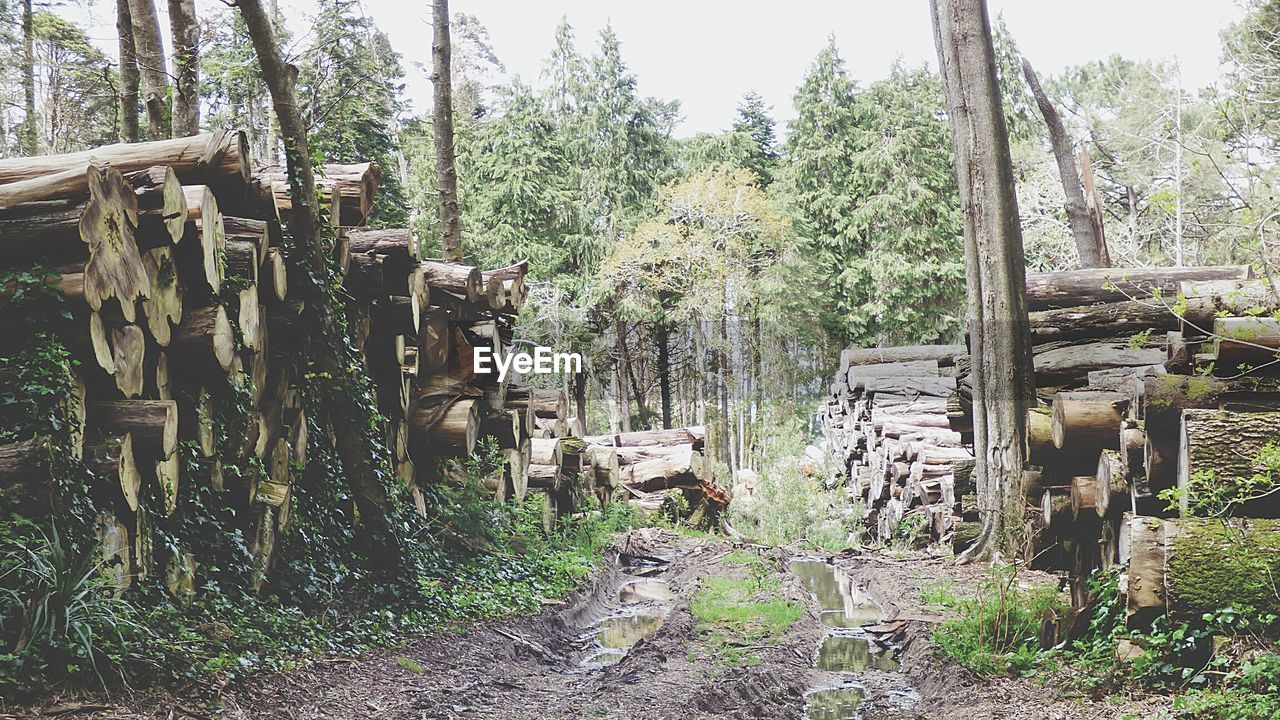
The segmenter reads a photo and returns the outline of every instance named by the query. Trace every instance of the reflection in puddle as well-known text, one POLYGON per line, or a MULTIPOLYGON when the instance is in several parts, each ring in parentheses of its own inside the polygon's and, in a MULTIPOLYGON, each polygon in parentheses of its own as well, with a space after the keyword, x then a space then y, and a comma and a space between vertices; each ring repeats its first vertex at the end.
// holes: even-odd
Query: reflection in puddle
POLYGON ((582 665, 589 668, 598 668, 619 663, 638 642, 654 635, 664 622, 664 616, 654 610, 645 613, 607 618, 600 623, 595 633, 595 640, 599 648, 583 660, 582 665))
POLYGON ((854 720, 859 717, 858 710, 864 700, 864 693, 862 689, 855 686, 812 691, 806 695, 806 720, 854 720))
POLYGON ((824 625, 831 627, 851 628, 881 622, 883 618, 883 611, 862 588, 852 582, 851 578, 840 569, 822 561, 801 559, 790 562, 790 571, 800 578, 805 587, 816 597, 823 611, 820 616, 824 625))
POLYGON ((620 587, 618 598, 621 603, 634 603, 646 601, 665 603, 671 602, 675 596, 666 583, 659 580, 637 580, 620 587))
POLYGON ((841 635, 829 635, 824 640, 818 652, 817 669, 834 672, 849 673, 861 672, 869 668, 886 671, 897 671, 901 665, 894 659, 892 650, 883 650, 878 646, 871 643, 867 638, 841 635))

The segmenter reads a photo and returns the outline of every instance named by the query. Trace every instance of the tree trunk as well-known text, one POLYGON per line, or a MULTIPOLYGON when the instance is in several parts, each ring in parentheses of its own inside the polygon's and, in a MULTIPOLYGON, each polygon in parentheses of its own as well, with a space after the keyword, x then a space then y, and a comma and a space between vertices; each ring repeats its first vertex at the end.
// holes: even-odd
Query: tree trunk
POLYGON ((169 15, 173 48, 175 84, 172 107, 172 125, 174 138, 199 134, 199 29, 194 0, 168 0, 169 15))
POLYGON ((1059 114, 1043 90, 1037 76, 1028 59, 1024 57, 1022 61, 1023 74, 1045 120, 1064 190, 1065 208, 1078 251, 1080 267, 1085 268, 1105 267, 1102 261, 1101 240, 1095 233, 1083 192, 1080 176, 1075 164, 1075 153, 1072 140, 1063 124, 1059 114))
POLYGON ((22 76, 25 116, 22 128, 20 145, 22 153, 26 155, 36 155, 39 151, 38 133, 35 96, 34 24, 32 0, 22 0, 23 65, 22 76))
POLYGON ((142 80, 147 118, 147 133, 150 139, 155 140, 169 137, 167 116, 169 86, 164 51, 156 8, 153 0, 128 0, 137 60, 142 80))
POLYGON ((1025 504, 1022 490, 1024 414, 1034 395, 1025 288, 1025 267, 1015 185, 986 4, 981 0, 931 0, 931 12, 953 139, 964 224, 975 425, 976 476, 983 527, 980 540, 962 556, 971 561, 1003 553, 1015 554, 1020 545, 1025 504))
POLYGON ((662 429, 668 429, 672 428, 672 408, 670 366, 670 359, 669 326, 666 320, 662 318, 655 327, 655 340, 657 347, 657 370, 659 377, 662 429))
POLYGON ((139 89, 140 79, 128 0, 116 0, 117 12, 116 24, 118 39, 121 86, 120 104, 121 120, 121 131, 119 137, 122 142, 134 143, 140 141, 139 130, 138 108, 140 100, 139 89))
POLYGON ((451 79, 451 51, 448 0, 433 0, 433 42, 432 46, 433 68, 433 134, 436 157, 436 172, 442 248, 446 259, 461 261, 463 256, 457 191, 451 79))
MULTIPOLYGON (((354 374, 359 364, 348 357, 339 311, 322 284, 329 275, 326 264, 330 254, 318 227, 316 186, 307 131, 296 92, 297 68, 286 64, 278 46, 272 24, 259 0, 240 0, 237 4, 244 18, 273 101, 284 142, 292 194, 303 201, 290 218, 291 249, 309 272, 304 273, 308 281, 300 294, 307 306, 308 335, 315 340, 310 347, 319 369, 339 382, 359 386, 354 374)), ((384 450, 368 443, 367 429, 374 422, 362 404, 352 403, 350 407, 329 414, 337 451, 347 480, 353 491, 362 526, 381 547, 386 569, 393 570, 400 562, 399 541, 388 516, 392 507, 380 478, 387 471, 385 458, 370 451, 384 450)))

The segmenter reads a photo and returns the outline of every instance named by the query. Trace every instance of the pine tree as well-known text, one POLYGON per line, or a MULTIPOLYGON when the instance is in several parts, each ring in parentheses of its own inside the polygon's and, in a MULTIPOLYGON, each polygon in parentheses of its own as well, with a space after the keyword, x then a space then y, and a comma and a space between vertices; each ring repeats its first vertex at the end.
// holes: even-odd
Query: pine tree
POLYGON ((772 181, 775 174, 779 156, 776 145, 775 122, 770 115, 771 108, 765 104, 763 97, 757 92, 753 90, 748 92, 738 104, 736 115, 732 128, 735 133, 745 134, 751 140, 751 151, 744 166, 755 174, 761 187, 766 189, 772 181))

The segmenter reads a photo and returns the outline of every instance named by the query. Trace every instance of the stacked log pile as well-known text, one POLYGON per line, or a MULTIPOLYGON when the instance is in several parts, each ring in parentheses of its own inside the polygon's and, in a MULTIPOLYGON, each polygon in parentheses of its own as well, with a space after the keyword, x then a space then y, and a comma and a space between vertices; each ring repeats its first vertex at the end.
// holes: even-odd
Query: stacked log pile
MULTIPOLYGON (((1280 300, 1267 280, 1253 279, 1248 267, 1220 267, 1089 270, 1027 275, 1037 403, 1026 417, 1024 485, 1032 540, 1026 556, 1036 565, 1068 572, 1076 606, 1088 603, 1086 580, 1092 571, 1119 563, 1128 565, 1126 588, 1131 617, 1141 622, 1162 611, 1189 618, 1234 603, 1276 608, 1276 593, 1254 580, 1263 566, 1275 571, 1280 538, 1280 472, 1280 385, 1280 300)), ((883 540, 885 516, 895 522, 932 498, 901 450, 903 436, 957 450, 972 444, 972 397, 969 382, 970 359, 961 345, 847 350, 822 413, 826 439, 837 468, 836 478, 875 512, 873 530, 883 540), (922 372, 927 381, 901 382, 904 393, 879 401, 892 379, 922 372), (898 429, 892 419, 898 406, 909 410, 914 427, 898 429), (936 384, 948 385, 949 355, 954 355, 954 391, 930 395, 936 384)), ((973 466, 963 457, 950 468, 949 494, 942 497, 952 516, 951 539, 960 547, 976 514, 958 480, 973 466)))
POLYGON ((661 509, 666 498, 677 492, 689 510, 689 521, 695 525, 712 524, 729 503, 728 490, 716 482, 714 469, 704 454, 705 430, 701 425, 684 428, 651 430, 585 437, 586 451, 593 459, 597 487, 603 487, 606 476, 610 482, 611 492, 638 507, 652 511, 661 509))
POLYGON ((964 446, 964 436, 949 427, 946 402, 955 390, 955 358, 966 350, 960 345, 927 346, 845 350, 821 416, 826 446, 830 454, 831 486, 843 484, 851 499, 862 503, 867 512, 868 528, 878 542, 889 542, 905 520, 927 530, 927 535, 936 539, 977 531, 968 524, 977 519, 970 474, 973 454, 964 446))
MULTIPOLYGON (((145 573, 161 572, 177 597, 194 592, 195 563, 185 549, 150 548, 150 522, 179 512, 180 488, 189 482, 232 492, 260 581, 271 571, 275 537, 289 526, 292 482, 307 466, 308 434, 333 432, 306 416, 304 372, 310 339, 303 327, 304 301, 291 290, 303 272, 286 237, 290 200, 281 170, 251 169, 245 136, 236 130, 179 139, 102 147, 85 153, 0 161, 0 270, 50 270, 46 283, 64 297, 72 318, 57 332, 77 362, 75 450, 116 500, 101 519, 104 556, 113 557, 120 591, 145 573), (178 448, 186 440, 197 461, 187 464, 178 448)), ((420 258, 419 243, 406 229, 363 229, 378 188, 378 168, 367 163, 324 167, 321 191, 336 238, 333 258, 347 299, 350 337, 374 383, 393 468, 422 513, 426 511, 419 484, 437 480, 441 459, 469 455, 482 435, 494 436, 506 462, 505 477, 491 488, 497 497, 522 499, 531 486, 535 438, 558 444, 551 455, 568 494, 586 457, 584 444, 550 439, 566 433, 564 393, 537 390, 475 371, 472 357, 480 346, 502 353, 511 347, 514 318, 526 298, 526 263, 490 270, 420 258)), ((32 440, 0 445, 0 488, 38 491, 40 472, 48 473, 47 442, 32 440)))

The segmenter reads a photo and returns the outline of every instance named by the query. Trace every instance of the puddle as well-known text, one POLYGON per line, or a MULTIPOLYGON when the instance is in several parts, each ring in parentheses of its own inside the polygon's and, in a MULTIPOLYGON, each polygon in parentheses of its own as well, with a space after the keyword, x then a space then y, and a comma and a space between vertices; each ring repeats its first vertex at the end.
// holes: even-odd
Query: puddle
POLYGON ((887 671, 897 671, 900 667, 891 650, 883 649, 863 637, 840 635, 828 635, 823 641, 818 651, 816 667, 821 670, 842 673, 857 673, 869 669, 887 671))
POLYGON ((655 609, 647 612, 608 618, 600 623, 594 633, 594 638, 597 648, 583 659, 582 666, 586 668, 597 669, 620 662, 637 643, 654 635, 665 621, 665 616, 655 609))
POLYGON ((854 583, 850 577, 840 569, 819 560, 800 559, 790 562, 789 569, 815 597, 822 609, 820 616, 822 623, 828 627, 853 628, 881 622, 884 616, 884 611, 869 596, 864 589, 854 583))
POLYGON ((620 587, 618 598, 620 602, 627 604, 649 601, 663 603, 669 603, 676 597, 665 582, 656 580, 636 580, 620 587))
POLYGON ((816 690, 806 694, 805 720, 854 720, 859 717, 859 709, 865 698, 865 690, 856 686, 816 690))

